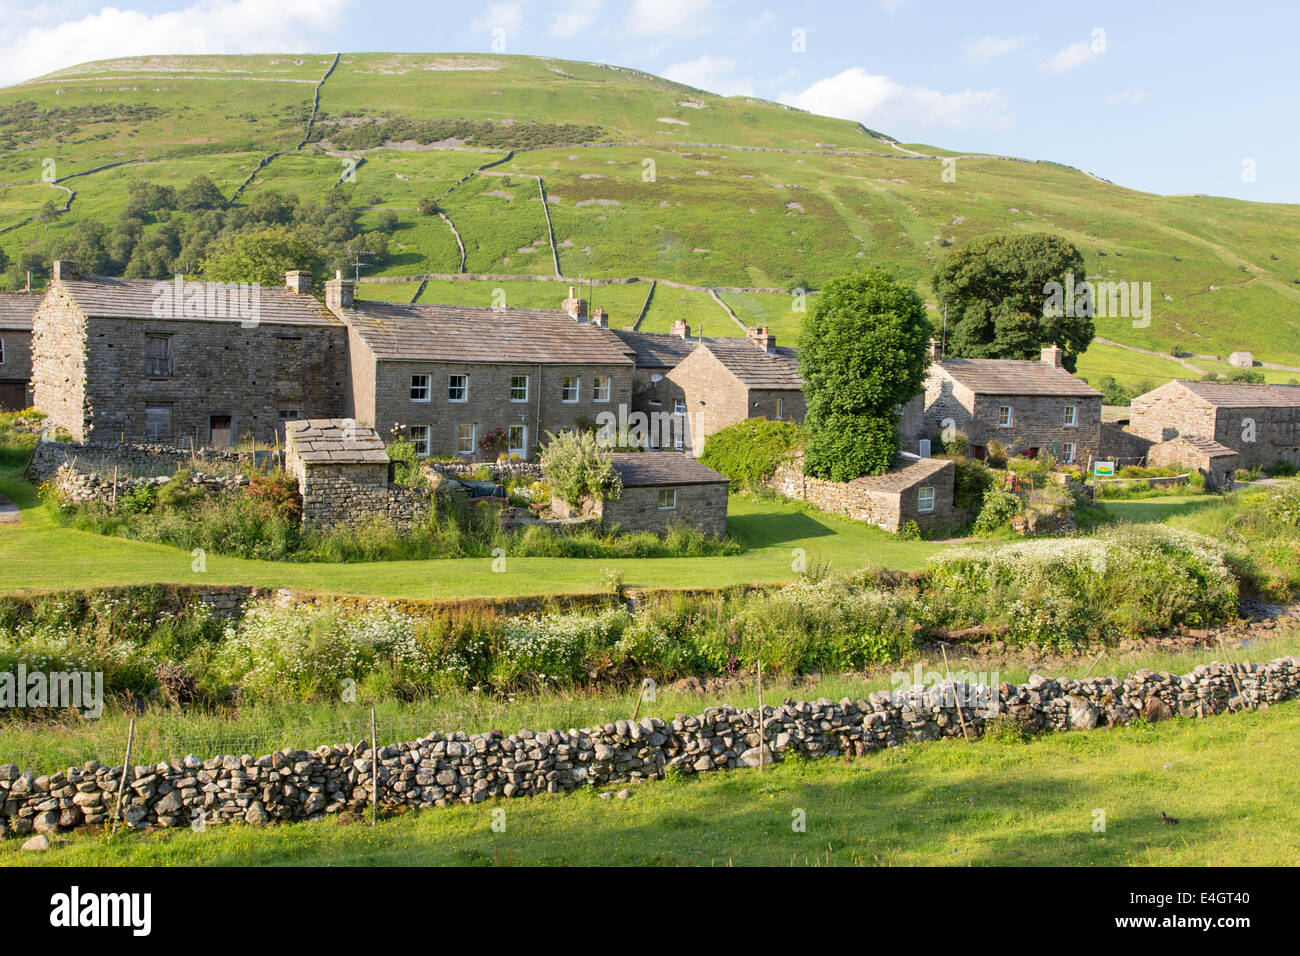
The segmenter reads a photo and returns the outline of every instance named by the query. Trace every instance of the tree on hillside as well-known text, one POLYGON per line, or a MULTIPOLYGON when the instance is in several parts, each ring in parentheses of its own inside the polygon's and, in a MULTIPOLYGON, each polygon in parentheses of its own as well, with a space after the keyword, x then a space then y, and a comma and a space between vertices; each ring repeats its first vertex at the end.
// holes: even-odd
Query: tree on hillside
POLYGON ((806 318, 799 340, 801 372, 807 404, 804 426, 808 433, 803 470, 811 476, 840 481, 883 472, 891 466, 899 448, 898 417, 900 408, 921 389, 929 361, 927 348, 933 329, 919 294, 879 269, 839 277, 824 285, 811 314, 806 318))
POLYGON ((992 234, 973 239, 938 265, 932 277, 932 286, 938 298, 940 313, 947 312, 946 355, 954 357, 1023 359, 1038 359, 1041 347, 1055 343, 1064 350, 1064 366, 1073 373, 1078 358, 1096 334, 1091 316, 1045 315, 1046 285, 1051 282, 1065 284, 1070 273, 1076 282, 1085 282, 1085 262, 1076 247, 1062 238, 1044 233, 1028 234, 992 234))
POLYGON ((200 274, 203 279, 225 282, 256 282, 266 286, 276 286, 283 283, 285 271, 298 269, 319 270, 324 255, 319 248, 291 231, 281 228, 268 228, 251 232, 238 233, 221 238, 212 243, 202 261, 200 274))
POLYGON ((186 211, 195 211, 209 209, 222 209, 226 207, 227 203, 225 196, 220 190, 208 177, 200 175, 193 180, 182 189, 177 198, 182 209, 186 211))

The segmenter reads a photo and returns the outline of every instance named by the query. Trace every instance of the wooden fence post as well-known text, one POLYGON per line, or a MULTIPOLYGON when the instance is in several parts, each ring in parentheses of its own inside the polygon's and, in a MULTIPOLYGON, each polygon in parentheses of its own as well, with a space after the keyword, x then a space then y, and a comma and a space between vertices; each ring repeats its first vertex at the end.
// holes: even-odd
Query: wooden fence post
POLYGON ((129 773, 135 723, 136 719, 132 718, 129 723, 128 736, 121 779, 119 785, 113 821, 112 831, 116 832, 116 825, 122 817, 122 803, 127 777, 129 773))

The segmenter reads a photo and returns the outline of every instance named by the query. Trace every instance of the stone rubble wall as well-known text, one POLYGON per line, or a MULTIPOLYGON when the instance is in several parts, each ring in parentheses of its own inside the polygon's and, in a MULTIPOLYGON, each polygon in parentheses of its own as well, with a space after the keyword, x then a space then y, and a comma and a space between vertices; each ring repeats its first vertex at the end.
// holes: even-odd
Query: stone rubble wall
MULTIPOLYGON (((66 503, 78 503, 97 502, 108 506, 114 503, 117 497, 127 495, 141 488, 149 486, 157 487, 168 484, 172 479, 166 476, 129 478, 119 477, 114 488, 114 480, 95 472, 84 473, 77 471, 66 462, 57 469, 51 482, 59 501, 66 503)), ((239 490, 250 482, 246 475, 229 476, 194 473, 189 481, 194 488, 206 494, 217 494, 239 490)))
POLYGON ((120 464, 122 472, 129 475, 141 471, 157 471, 161 466, 173 470, 178 467, 191 467, 196 464, 229 470, 232 465, 245 464, 250 469, 254 466, 250 456, 217 449, 197 448, 193 454, 189 449, 171 445, 148 443, 120 443, 102 444, 50 441, 43 441, 37 445, 27 470, 27 477, 36 483, 48 480, 62 467, 87 458, 100 463, 110 461, 120 464))
MULTIPOLYGON (((985 688, 956 682, 893 694, 881 690, 865 700, 786 702, 762 710, 713 707, 698 715, 618 721, 583 730, 439 735, 383 747, 376 754, 367 743, 323 746, 313 751, 285 749, 259 757, 230 755, 132 767, 126 779, 123 819, 130 828, 188 826, 201 815, 205 823, 238 822, 260 825, 367 809, 373 800, 372 775, 376 758, 380 807, 387 809, 443 806, 659 778, 672 769, 687 775, 755 765, 796 753, 808 758, 854 756, 906 743, 960 736, 962 719, 978 736, 993 718, 1013 721, 1029 731, 1060 731, 1126 723, 1134 718, 1201 717, 1246 707, 1259 709, 1300 695, 1300 658, 1288 657, 1261 664, 1205 664, 1182 676, 1141 671, 1129 677, 1056 680, 1035 675, 1024 685, 985 688)), ((124 769, 91 761, 56 774, 38 775, 9 764, 0 768, 0 829, 21 836, 109 822, 124 769)))

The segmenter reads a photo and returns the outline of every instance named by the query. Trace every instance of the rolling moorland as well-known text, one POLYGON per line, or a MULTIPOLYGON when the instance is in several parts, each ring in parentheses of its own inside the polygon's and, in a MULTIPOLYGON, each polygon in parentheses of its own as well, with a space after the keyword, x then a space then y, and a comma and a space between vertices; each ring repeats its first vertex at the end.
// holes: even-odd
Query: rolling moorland
POLYGON ((366 230, 390 220, 390 256, 362 270, 367 283, 362 297, 489 305, 497 288, 517 306, 557 306, 569 280, 641 278, 639 282, 592 285, 586 294, 610 313, 612 326, 664 332, 678 316, 710 335, 740 334, 739 322, 770 325, 782 341, 793 341, 800 317, 785 289, 817 286, 860 265, 883 265, 909 281, 933 304, 927 276, 949 248, 990 231, 1051 231, 1078 245, 1092 279, 1152 283, 1152 320, 1143 328, 1124 318, 1097 318, 1097 340, 1079 364, 1085 378, 1111 375, 1126 386, 1228 370, 1222 358, 1238 348, 1252 351, 1269 381, 1290 381, 1300 366, 1300 207, 1197 196, 1160 196, 1131 190, 1063 165, 903 144, 861 126, 743 97, 720 97, 636 71, 589 63, 501 55, 413 54, 294 55, 132 58, 83 64, 0 91, 0 246, 12 261, 33 240, 58 235, 86 217, 112 224, 127 201, 129 184, 141 179, 178 188, 203 175, 239 204, 272 190, 315 201, 335 189, 349 193, 366 230), (420 212, 421 200, 435 200, 443 216, 420 212), (486 280, 432 278, 457 275, 492 275, 486 280))

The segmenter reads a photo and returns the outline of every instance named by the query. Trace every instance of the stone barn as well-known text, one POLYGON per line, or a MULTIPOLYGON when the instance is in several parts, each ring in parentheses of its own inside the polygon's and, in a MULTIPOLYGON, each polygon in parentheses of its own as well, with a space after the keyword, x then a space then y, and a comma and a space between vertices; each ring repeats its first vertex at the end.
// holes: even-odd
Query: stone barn
POLYGON ((351 419, 312 419, 286 422, 285 470, 297 480, 303 501, 302 522, 304 530, 324 531, 343 525, 363 524, 377 517, 392 520, 398 527, 408 527, 414 516, 413 503, 406 489, 393 486, 391 462, 383 442, 373 428, 351 419))
POLYGON ((624 486, 619 499, 602 502, 589 501, 579 510, 572 509, 561 499, 552 499, 552 510, 559 518, 575 517, 581 514, 600 519, 608 527, 618 527, 625 531, 648 531, 664 535, 675 525, 688 525, 715 537, 725 536, 728 504, 729 479, 685 454, 676 452, 643 452, 611 454, 612 466, 624 486))
POLYGON ((953 501, 956 465, 950 460, 926 458, 900 452, 892 468, 880 475, 864 476, 849 482, 837 482, 804 475, 802 455, 791 455, 776 471, 767 485, 780 494, 805 501, 822 511, 839 514, 897 532, 909 521, 914 521, 922 531, 946 527, 958 522, 953 501))
POLYGON ((1233 478, 1240 456, 1236 451, 1211 439, 1195 436, 1181 436, 1152 445, 1148 450, 1147 463, 1155 468, 1176 464, 1195 469, 1205 476, 1207 488, 1228 490, 1232 488, 1233 478))

